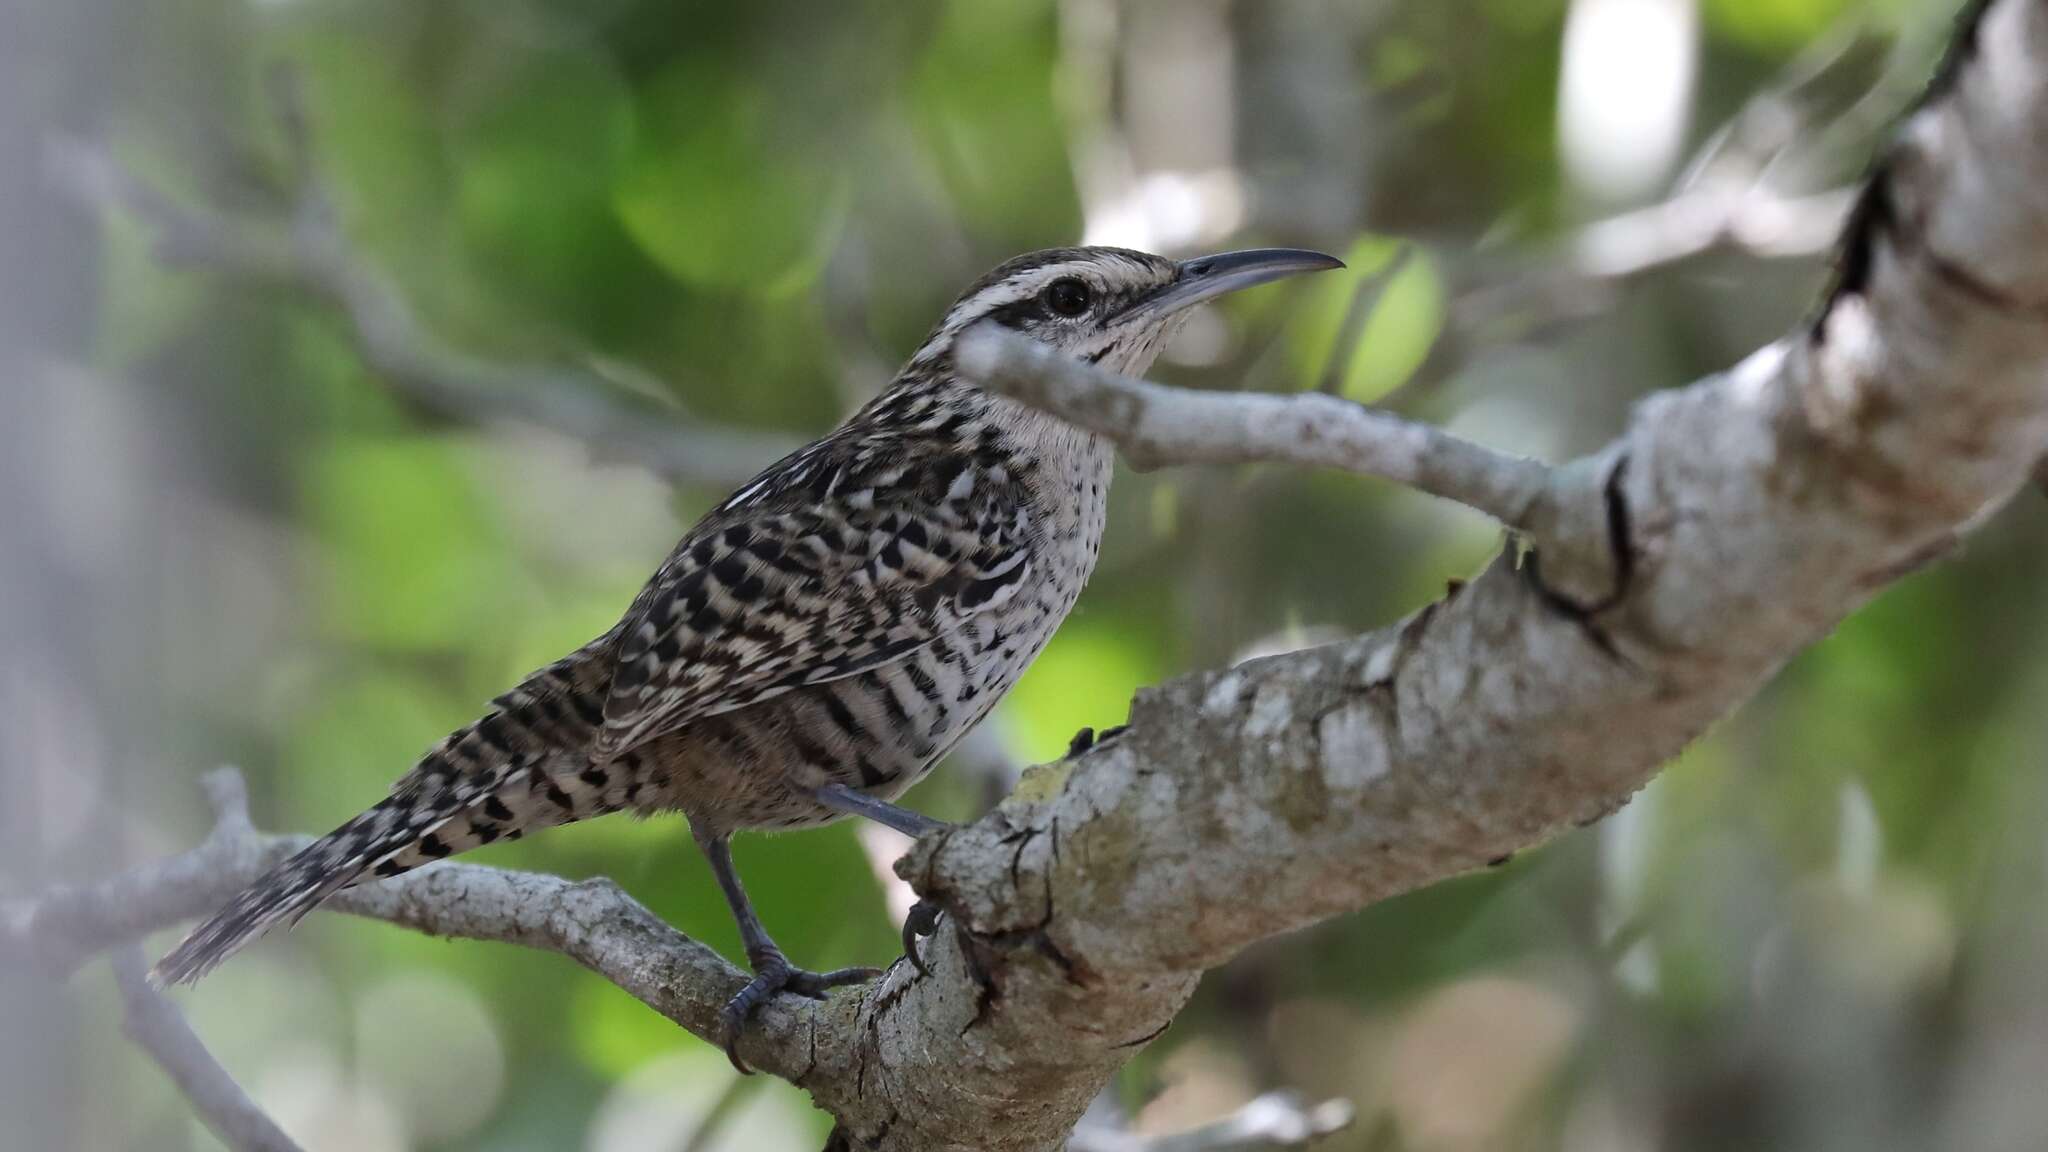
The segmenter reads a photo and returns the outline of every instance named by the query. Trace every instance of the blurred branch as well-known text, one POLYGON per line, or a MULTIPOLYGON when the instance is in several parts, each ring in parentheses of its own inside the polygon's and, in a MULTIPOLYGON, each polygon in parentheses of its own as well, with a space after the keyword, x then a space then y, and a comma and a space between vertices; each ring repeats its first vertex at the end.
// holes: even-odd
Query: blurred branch
POLYGON ((1564 244, 1552 270, 1521 283, 1482 287, 1461 298, 1457 305, 1465 323, 1479 323, 1547 301, 1550 308, 1564 309, 1609 299, 1619 282, 1720 248, 1768 259, 1819 255, 1833 247, 1858 190, 1844 187, 1808 196, 1782 196, 1756 184, 1716 183, 1682 190, 1659 203, 1593 222, 1579 229, 1564 244))
MULTIPOLYGON (((1827 160, 1853 148, 1858 168, 1875 140, 1909 100, 1915 59, 1872 29, 1861 10, 1852 11, 1750 98, 1689 158, 1664 200, 1583 224, 1530 257, 1503 260, 1475 257, 1465 261, 1444 327, 1425 364, 1375 406, 1400 411, 1455 374, 1478 353, 1533 340, 1576 322, 1610 312, 1631 281, 1712 253, 1733 251, 1762 261, 1820 257, 1833 248, 1859 189, 1854 185, 1799 192, 1786 191, 1792 167, 1824 184, 1842 177, 1827 160), (1862 76, 1868 56, 1882 53, 1886 64, 1873 80, 1862 76), (1832 88, 1848 87, 1847 108, 1832 88)), ((1340 363, 1348 360, 1355 336, 1339 340, 1340 363)))
POLYGON ((66 974, 94 954, 164 926, 203 915, 234 895, 248 878, 262 873, 295 850, 289 839, 262 839, 249 822, 243 778, 230 768, 209 772, 203 781, 216 823, 201 845, 179 855, 96 882, 57 888, 32 899, 0 903, 0 956, 24 956, 55 975, 66 974))
POLYGON ((1820 255, 1832 248, 1858 191, 1855 187, 1839 188, 1805 196, 1782 196, 1759 185, 1690 188, 1659 204, 1612 217, 1581 228, 1568 245, 1576 274, 1586 278, 1623 279, 1721 247, 1767 259, 1820 255))
POLYGON ((1348 1101, 1334 1099, 1311 1105, 1294 1093, 1276 1092, 1257 1097, 1224 1119, 1183 1132, 1154 1137, 1090 1126, 1079 1127, 1067 1144, 1067 1152, 1262 1152, 1274 1149, 1302 1148, 1351 1126, 1356 1111, 1348 1101))
POLYGON ((1469 281, 1449 302, 1446 324, 1422 365, 1407 380, 1377 401, 1375 407, 1398 412, 1453 376, 1478 355, 1528 343, 1582 321, 1610 312, 1631 281, 1715 251, 1737 251, 1762 260, 1818 256, 1833 247, 1855 198, 1856 188, 1842 188, 1804 196, 1783 196, 1760 183, 1719 179, 1677 190, 1666 200, 1586 224, 1537 258, 1508 267, 1467 273, 1469 281))
MULTIPOLYGON (((1452 378, 1476 357, 1536 341, 1571 325, 1610 312, 1631 282, 1657 271, 1716 251, 1739 251, 1760 259, 1815 257, 1829 250, 1836 242, 1858 190, 1846 187, 1804 196, 1783 196, 1760 183, 1719 180, 1681 189, 1663 201, 1586 224, 1536 259, 1464 270, 1465 285, 1448 302, 1446 322, 1423 363, 1404 382, 1375 401, 1373 407, 1391 412, 1410 410, 1419 399, 1452 378)), ((1347 363, 1363 324, 1340 344, 1335 364, 1347 363)))
POLYGON ((647 404, 629 402, 601 377, 563 369, 492 363, 450 347, 421 326, 396 285, 349 245, 307 152, 295 103, 285 101, 285 115, 302 183, 299 203, 288 221, 235 219, 183 205, 141 179, 101 145, 74 139, 55 139, 47 148, 47 164, 57 187, 85 206, 130 218, 154 235, 156 257, 167 265, 199 267, 259 285, 290 287, 326 301, 344 314, 365 364, 400 398, 437 417, 475 425, 522 423, 546 428, 584 442, 595 455, 641 465, 670 480, 733 487, 800 443, 790 436, 687 419, 647 404))
POLYGON ((1334 468, 1389 479, 1479 510, 1513 528, 1527 527, 1530 510, 1547 482, 1550 470, 1536 461, 1502 454, 1432 428, 1327 394, 1210 393, 1170 387, 1117 375, 1060 354, 1045 345, 983 324, 965 335, 956 350, 956 366, 963 374, 1114 441, 1134 466, 1144 469, 1171 464, 1281 461, 1334 468))
POLYGON ((717 1146, 729 1123, 760 1087, 761 1082, 751 1077, 736 1075, 730 1079, 692 1130, 687 1140, 676 1152, 704 1152, 717 1146))
MULTIPOLYGON (((162 1067, 212 1133, 233 1152, 298 1152, 298 1147, 248 1096, 206 1048, 173 1003, 148 985, 147 962, 139 944, 129 943, 117 948, 109 961, 122 1000, 124 1033, 162 1067)), ((4 917, 9 946, 76 932, 81 925, 106 925, 128 916, 130 923, 146 923, 165 894, 164 880, 196 883, 207 869, 220 866, 236 853, 240 842, 254 838, 242 778, 230 769, 207 774, 204 784, 215 819, 214 831, 200 848, 173 860, 160 862, 121 881, 59 891, 4 917)), ((139 932, 108 934, 103 929, 89 934, 102 948, 139 932)), ((80 955, 74 936, 65 954, 72 961, 80 955)))
POLYGON ((206 1048, 174 1005, 147 984, 147 962, 138 945, 118 949, 110 961, 123 1003, 123 1031, 164 1069, 208 1128, 231 1152, 300 1152, 298 1146, 255 1104, 206 1048))
MULTIPOLYGON (((565 954, 692 1032, 716 1042, 721 1036, 718 1012, 746 981, 745 975, 707 948, 674 930, 606 879, 571 882, 558 877, 441 861, 399 878, 355 886, 329 899, 323 907, 408 927, 431 935, 510 943, 565 954)), ((204 782, 218 819, 206 841, 191 852, 133 869, 96 883, 66 887, 0 907, 0 954, 26 955, 60 974, 97 952, 208 912, 313 838, 262 834, 249 823, 240 773, 225 768, 209 773, 204 782)), ((799 1081, 813 1050, 782 1005, 764 1010, 740 1049, 751 1065, 799 1081)))

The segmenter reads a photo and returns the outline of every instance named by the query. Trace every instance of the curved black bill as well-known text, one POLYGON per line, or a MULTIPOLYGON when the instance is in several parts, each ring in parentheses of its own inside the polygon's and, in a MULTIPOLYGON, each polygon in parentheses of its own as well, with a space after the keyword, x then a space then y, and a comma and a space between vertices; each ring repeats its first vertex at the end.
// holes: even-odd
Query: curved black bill
POLYGON ((1144 317, 1161 317, 1227 293, 1301 273, 1345 267, 1341 260, 1316 251, 1272 248, 1243 250, 1180 261, 1177 280, 1128 306, 1118 318, 1122 320, 1144 317))

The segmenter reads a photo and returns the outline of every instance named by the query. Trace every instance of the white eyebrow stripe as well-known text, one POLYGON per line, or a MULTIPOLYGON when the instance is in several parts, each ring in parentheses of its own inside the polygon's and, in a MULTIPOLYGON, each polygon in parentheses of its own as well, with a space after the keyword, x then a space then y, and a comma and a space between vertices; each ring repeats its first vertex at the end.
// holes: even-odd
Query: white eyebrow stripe
POLYGON ((1107 251, 1082 259, 1072 259, 1025 269, 986 287, 953 305, 930 340, 912 361, 913 365, 927 364, 943 355, 963 331, 999 308, 1036 296, 1055 280, 1070 277, 1080 278, 1102 293, 1117 293, 1123 286, 1109 282, 1131 273, 1146 275, 1156 271, 1141 255, 1107 251))

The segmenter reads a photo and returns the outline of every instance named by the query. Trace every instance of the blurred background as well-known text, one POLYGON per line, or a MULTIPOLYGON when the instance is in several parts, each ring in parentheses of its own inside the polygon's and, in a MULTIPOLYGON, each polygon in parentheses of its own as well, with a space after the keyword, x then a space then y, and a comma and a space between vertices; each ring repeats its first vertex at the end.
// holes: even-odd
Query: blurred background
MULTIPOLYGON (((1847 191, 1946 43, 1953 0, 413 0, 7 0, 0 33, 0 894, 19 894, 179 851, 205 834, 202 771, 238 765, 265 829, 323 831, 377 798, 426 746, 524 673, 607 628, 686 526, 752 471, 874 395, 964 284, 1016 251, 1083 240, 1183 254, 1260 243, 1343 254, 1351 270, 1261 290, 1197 316, 1153 376, 1189 386, 1333 391, 1554 461, 1610 439, 1637 398, 1728 366, 1813 307, 1847 191)), ((1893 588, 1674 765, 1619 815, 1503 865, 1258 948, 1210 977, 1188 1012, 1126 1070, 1115 1100, 1144 1133, 1199 1124, 1275 1087, 1352 1101, 1358 1119, 1324 1147, 1385 1152, 2033 1149, 2048 1141, 2048 902, 2043 902, 2048 510, 2028 493, 1950 562, 1893 588)), ((312 1150, 815 1148, 828 1124, 787 1084, 735 1080, 723 1057, 561 958, 318 915, 179 998, 228 1067, 312 1150)), ((991 725, 911 799, 937 816, 969 818, 1082 726, 1119 723, 1133 688, 1177 673, 1376 627, 1418 607, 1502 546, 1496 529, 1463 510, 1350 477, 1253 467, 1120 476, 1101 566, 1079 609, 991 725)), ((30 1149, 216 1148, 158 1070, 123 1042, 104 964, 59 985, 0 970, 0 1144, 30 1149)), ((737 844, 744 877, 791 958, 818 968, 896 956, 890 842, 844 827, 737 844)), ((679 822, 610 819, 477 853, 479 862, 613 878, 685 932, 737 956, 733 924, 679 822)))

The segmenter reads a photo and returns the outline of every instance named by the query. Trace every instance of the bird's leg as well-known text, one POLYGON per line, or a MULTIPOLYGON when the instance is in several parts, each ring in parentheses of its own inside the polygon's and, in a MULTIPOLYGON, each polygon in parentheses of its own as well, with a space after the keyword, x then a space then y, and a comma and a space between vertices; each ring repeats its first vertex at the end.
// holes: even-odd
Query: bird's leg
POLYGON ((821 999, 829 989, 870 980, 882 974, 876 968, 852 967, 819 973, 793 967, 765 930, 740 882, 731 858, 727 835, 710 835, 692 828, 738 924, 747 959, 754 974, 753 979, 729 1001, 721 1013, 725 1051, 736 1069, 745 1074, 752 1072, 737 1055, 737 1042, 752 1012, 776 994, 784 991, 821 999))
MULTIPOLYGON (((840 784, 827 784, 813 791, 812 796, 820 804, 838 811, 867 818, 916 839, 951 826, 946 823, 883 800, 877 799, 840 784)), ((920 897, 906 915, 902 929, 902 941, 905 955, 920 973, 929 974, 917 946, 918 938, 930 936, 936 929, 941 910, 937 904, 920 897)))
POLYGON ((877 799, 841 784, 831 783, 811 791, 812 798, 822 805, 840 812, 867 818, 915 839, 951 827, 947 823, 883 800, 877 799))

